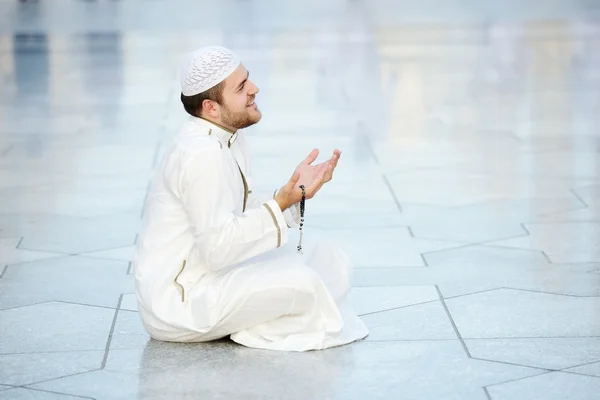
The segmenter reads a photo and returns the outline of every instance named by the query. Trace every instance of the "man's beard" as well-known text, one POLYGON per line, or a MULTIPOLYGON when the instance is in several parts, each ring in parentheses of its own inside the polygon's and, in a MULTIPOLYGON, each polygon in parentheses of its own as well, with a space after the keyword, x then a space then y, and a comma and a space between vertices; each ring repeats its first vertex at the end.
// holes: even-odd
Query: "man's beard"
POLYGON ((236 129, 243 129, 255 124, 260 120, 260 114, 257 116, 251 116, 247 109, 242 112, 232 112, 226 107, 222 105, 222 123, 227 126, 236 129))

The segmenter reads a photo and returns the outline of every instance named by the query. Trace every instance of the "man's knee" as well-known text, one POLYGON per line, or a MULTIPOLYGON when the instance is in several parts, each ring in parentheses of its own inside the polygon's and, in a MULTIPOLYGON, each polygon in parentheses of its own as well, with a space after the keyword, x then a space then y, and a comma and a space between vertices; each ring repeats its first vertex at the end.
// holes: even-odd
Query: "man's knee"
POLYGON ((287 284, 299 290, 310 292, 314 292, 318 286, 323 284, 321 277, 314 269, 306 266, 295 266, 285 270, 285 280, 287 284))

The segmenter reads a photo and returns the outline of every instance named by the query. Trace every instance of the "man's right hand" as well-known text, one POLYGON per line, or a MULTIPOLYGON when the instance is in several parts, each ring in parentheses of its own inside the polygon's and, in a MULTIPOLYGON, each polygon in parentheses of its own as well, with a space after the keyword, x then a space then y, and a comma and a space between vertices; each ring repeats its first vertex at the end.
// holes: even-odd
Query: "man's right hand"
POLYGON ((318 149, 314 149, 306 158, 303 162, 298 165, 288 183, 281 188, 276 195, 275 199, 283 211, 302 200, 302 191, 299 185, 305 185, 305 191, 306 199, 312 199, 325 183, 330 181, 334 170, 342 152, 336 149, 331 159, 315 166, 311 165, 316 159, 319 153, 318 149))

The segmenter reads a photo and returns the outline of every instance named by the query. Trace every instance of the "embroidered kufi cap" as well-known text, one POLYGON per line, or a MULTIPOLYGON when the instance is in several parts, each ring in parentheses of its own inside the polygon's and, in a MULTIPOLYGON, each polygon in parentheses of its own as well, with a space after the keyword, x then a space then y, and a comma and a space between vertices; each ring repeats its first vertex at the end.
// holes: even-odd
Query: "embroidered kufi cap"
POLYGON ((241 61, 232 51, 224 47, 218 46, 207 46, 194 51, 189 57, 182 67, 181 74, 181 90, 183 95, 187 96, 191 96, 199 94, 215 86, 224 80, 240 65, 241 61))

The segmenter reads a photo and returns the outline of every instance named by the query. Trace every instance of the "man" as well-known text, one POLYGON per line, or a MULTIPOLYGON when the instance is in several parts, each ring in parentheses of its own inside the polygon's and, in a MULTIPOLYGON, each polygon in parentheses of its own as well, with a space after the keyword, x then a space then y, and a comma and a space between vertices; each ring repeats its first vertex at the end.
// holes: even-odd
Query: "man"
POLYGON ((343 251, 324 244, 318 245, 304 256, 293 246, 286 246, 289 228, 299 228, 303 184, 305 199, 311 199, 331 178, 341 153, 337 149, 329 160, 313 166, 319 151, 315 149, 298 166, 287 183, 264 199, 258 198, 252 190, 247 147, 242 129, 258 122, 262 116, 254 100, 259 89, 249 80, 249 73, 237 57, 226 48, 216 46, 198 49, 183 67, 181 77, 181 100, 190 117, 176 137, 153 181, 146 202, 144 222, 134 259, 137 298, 141 318, 149 334, 157 340, 181 342, 209 341, 229 336, 235 342, 250 347, 288 351, 316 350, 346 344, 363 338, 369 333, 346 300, 350 285, 350 263, 343 251))

